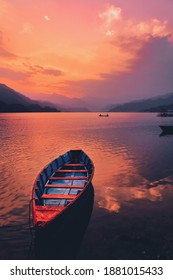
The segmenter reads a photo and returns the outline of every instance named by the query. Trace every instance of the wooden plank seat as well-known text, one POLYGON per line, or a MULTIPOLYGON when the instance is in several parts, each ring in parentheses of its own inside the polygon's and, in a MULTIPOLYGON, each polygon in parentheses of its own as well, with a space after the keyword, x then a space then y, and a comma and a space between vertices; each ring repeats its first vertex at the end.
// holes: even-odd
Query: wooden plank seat
POLYGON ((89 171, 85 169, 79 170, 61 170, 63 169, 59 170, 58 169, 54 171, 57 173, 70 173, 74 172, 75 173, 80 172, 78 173, 82 172, 80 173, 86 173, 89 171))
POLYGON ((68 176, 66 177, 50 177, 49 180, 88 180, 88 178, 83 176, 70 176, 72 177, 68 176))
POLYGON ((62 166, 71 167, 78 167, 79 166, 84 167, 86 165, 82 164, 77 163, 79 164, 71 163, 67 163, 69 164, 65 164, 62 166))
POLYGON ((42 199, 73 199, 77 196, 76 195, 62 194, 43 194, 42 197, 42 199))
POLYGON ((40 206, 36 206, 36 210, 39 211, 62 211, 63 207, 64 208, 66 207, 62 205, 63 206, 42 206, 38 205, 40 206))
POLYGON ((45 188, 65 188, 76 189, 80 189, 85 187, 82 185, 78 186, 80 185, 70 185, 56 184, 47 184, 46 183, 45 188))

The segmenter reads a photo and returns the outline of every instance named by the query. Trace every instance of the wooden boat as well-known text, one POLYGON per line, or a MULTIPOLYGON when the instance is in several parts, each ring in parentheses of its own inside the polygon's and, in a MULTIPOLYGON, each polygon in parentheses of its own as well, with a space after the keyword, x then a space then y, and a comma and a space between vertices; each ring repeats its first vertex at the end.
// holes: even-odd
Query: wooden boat
POLYGON ((109 117, 109 114, 99 114, 99 117, 109 117))
POLYGON ((160 127, 162 130, 162 132, 164 135, 169 134, 173 134, 173 126, 169 125, 161 125, 160 127))
POLYGON ((62 224, 68 223, 68 219, 73 219, 70 214, 75 212, 74 209, 78 210, 79 205, 84 202, 91 187, 91 181, 93 177, 94 171, 94 167, 93 163, 89 157, 81 150, 71 150, 60 156, 54 160, 43 169, 38 175, 34 183, 32 194, 32 216, 33 226, 35 230, 41 232, 46 231, 47 233, 54 232, 55 227, 62 230, 62 224))

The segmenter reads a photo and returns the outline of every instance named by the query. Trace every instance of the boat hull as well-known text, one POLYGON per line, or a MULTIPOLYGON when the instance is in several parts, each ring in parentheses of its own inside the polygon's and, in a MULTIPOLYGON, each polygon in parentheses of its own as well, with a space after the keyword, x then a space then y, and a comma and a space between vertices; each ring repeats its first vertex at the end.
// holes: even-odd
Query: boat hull
POLYGON ((164 126, 160 126, 161 130, 162 128, 162 133, 165 134, 173 134, 173 126, 166 125, 164 126))
POLYGON ((86 191, 83 194, 77 201, 75 205, 71 205, 69 211, 64 211, 61 215, 57 216, 55 220, 50 223, 48 227, 44 228, 37 228, 35 232, 34 251, 34 259, 61 259, 65 260, 70 259, 76 259, 82 241, 90 219, 92 213, 94 198, 94 190, 92 184, 90 184, 86 191))

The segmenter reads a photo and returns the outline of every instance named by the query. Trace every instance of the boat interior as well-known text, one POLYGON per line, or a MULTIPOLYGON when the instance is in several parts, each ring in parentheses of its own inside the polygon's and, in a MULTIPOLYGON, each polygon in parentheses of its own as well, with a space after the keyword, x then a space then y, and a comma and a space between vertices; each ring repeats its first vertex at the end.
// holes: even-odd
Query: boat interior
POLYGON ((35 183, 35 188, 34 192, 35 204, 38 210, 44 209, 48 208, 50 211, 50 208, 55 209, 56 206, 58 211, 59 207, 64 207, 74 200, 78 195, 85 187, 92 173, 93 166, 91 161, 87 155, 81 150, 71 150, 56 159, 46 166, 39 175, 35 183), (49 207, 53 205, 54 207, 49 207))

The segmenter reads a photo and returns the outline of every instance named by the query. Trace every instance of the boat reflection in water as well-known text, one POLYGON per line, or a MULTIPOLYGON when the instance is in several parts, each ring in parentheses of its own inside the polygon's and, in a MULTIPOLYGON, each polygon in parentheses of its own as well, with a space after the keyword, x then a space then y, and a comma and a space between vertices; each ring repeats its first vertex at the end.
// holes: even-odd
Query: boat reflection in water
POLYGON ((159 126, 162 130, 162 134, 161 132, 160 136, 170 135, 173 135, 173 126, 169 125, 161 125, 163 126, 159 126))
POLYGON ((33 259, 64 259, 62 260, 70 259, 76 259, 79 249, 90 219, 92 212, 94 201, 94 190, 92 182, 89 187, 82 197, 81 195, 80 199, 78 199, 74 205, 71 205, 70 211, 64 211, 60 217, 59 215, 59 220, 56 227, 50 234, 50 230, 47 232, 46 230, 42 231, 36 231, 35 235, 34 250, 34 254, 33 259))

